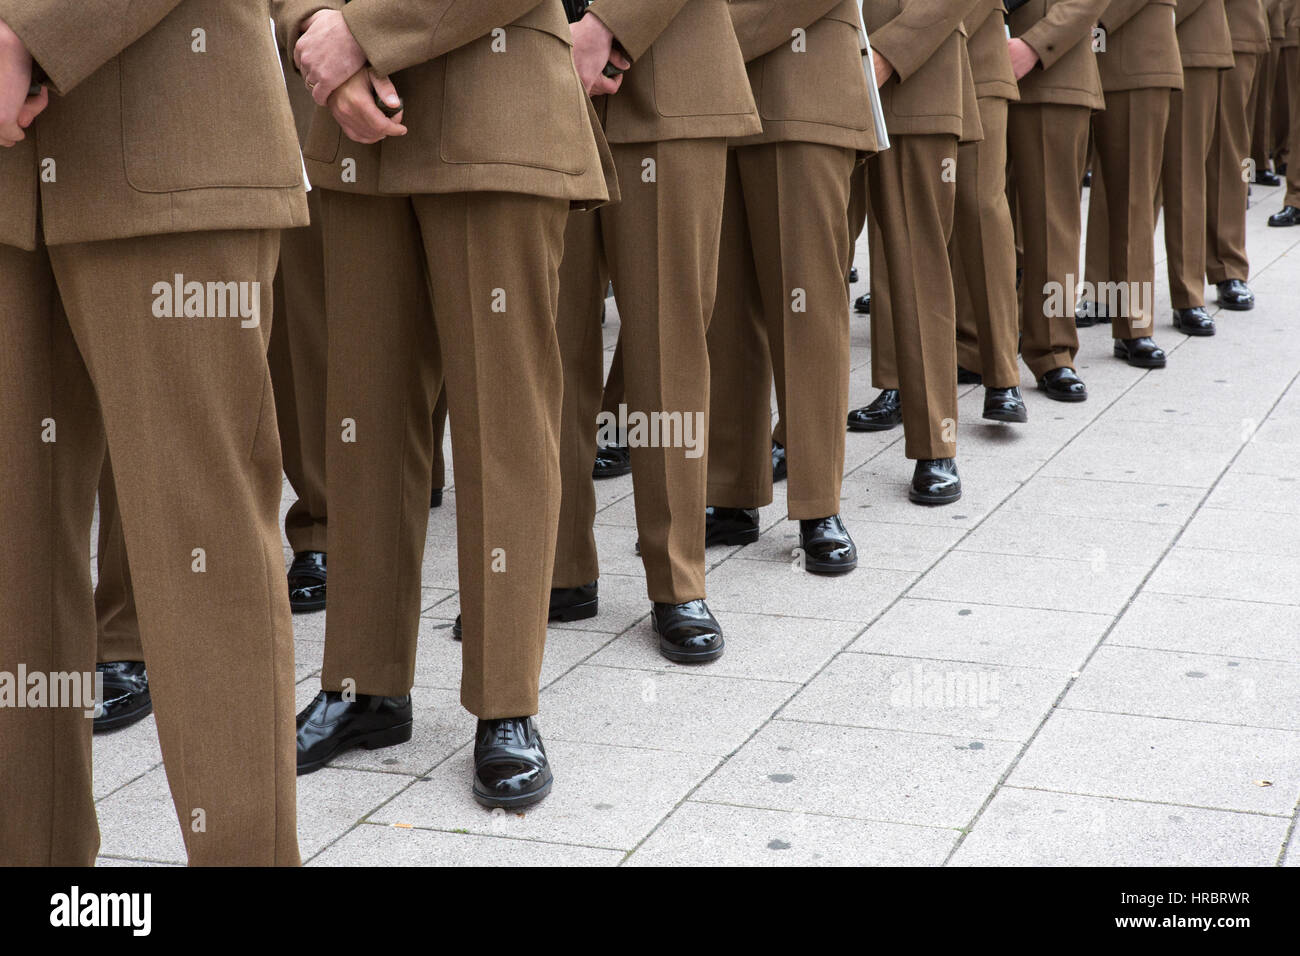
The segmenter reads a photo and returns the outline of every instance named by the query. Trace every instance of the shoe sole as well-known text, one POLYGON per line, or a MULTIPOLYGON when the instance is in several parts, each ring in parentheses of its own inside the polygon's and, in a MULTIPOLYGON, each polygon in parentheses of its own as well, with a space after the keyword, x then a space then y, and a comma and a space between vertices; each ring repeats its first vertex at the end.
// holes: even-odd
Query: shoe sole
POLYGON ((1208 329, 1186 328, 1177 322, 1173 322, 1174 328, 1183 334, 1192 337, 1210 337, 1216 334, 1215 328, 1211 327, 1208 329))
POLYGON ((897 427, 901 424, 901 419, 900 421, 887 424, 869 424, 851 423, 847 425, 848 431, 865 432, 874 432, 887 431, 897 427))
POLYGON ((1078 403, 1086 401, 1088 397, 1086 391, 1081 394, 1066 394, 1054 393, 1040 384, 1037 389, 1050 399, 1056 401, 1064 403, 1078 403))
POLYGON ((488 809, 498 809, 519 810, 537 804, 546 798, 551 791, 553 784, 553 778, 537 791, 513 797, 501 797, 491 796, 483 793, 476 788, 472 788, 473 799, 482 806, 488 809))
POLYGON ((557 622, 564 623, 584 620, 596 617, 598 613, 598 597, 590 601, 575 605, 568 606, 549 613, 547 622, 557 622))
POLYGON ((1164 368, 1167 364, 1167 359, 1154 360, 1133 358, 1127 352, 1116 349, 1114 352, 1115 357, 1119 358, 1127 362, 1130 366, 1140 368, 1164 368))
POLYGON ((757 542, 760 536, 760 529, 747 529, 743 531, 714 535, 706 534, 705 543, 706 548, 717 546, 742 546, 757 542))
POLYGON ((995 411, 993 412, 986 411, 982 414, 983 419, 1007 423, 1028 423, 1027 411, 1022 411, 1018 413, 1000 412, 995 411))
POLYGON ((834 576, 846 574, 856 569, 858 563, 856 557, 852 562, 833 564, 805 559, 804 570, 811 573, 823 576, 834 576))
POLYGON ((630 463, 629 465, 612 470, 608 469, 597 470, 593 468, 593 479, 599 480, 619 477, 630 474, 632 470, 630 463))
POLYGON ((152 699, 149 704, 139 710, 126 715, 122 715, 115 718, 96 720, 92 721, 92 732, 97 734, 119 730, 138 722, 153 712, 152 699))
POLYGON ((909 489, 909 499, 916 504, 926 506, 937 506, 946 505, 957 501, 961 498, 962 494, 960 488, 954 495, 942 497, 932 496, 923 496, 919 494, 913 489, 909 489))
POLYGON ((1230 311, 1252 311, 1255 307, 1255 303, 1243 304, 1232 304, 1220 299, 1216 301, 1221 308, 1230 311))
POLYGON ((298 601, 290 600, 290 604, 291 612, 295 614, 311 613, 326 609, 327 602, 327 598, 323 597, 318 599, 313 599, 309 601, 298 601))
POLYGON ((316 771, 327 765, 332 759, 349 750, 360 747, 370 751, 409 742, 412 737, 413 721, 408 721, 403 724, 373 732, 336 748, 324 757, 306 764, 300 762, 297 767, 297 776, 305 775, 316 771))

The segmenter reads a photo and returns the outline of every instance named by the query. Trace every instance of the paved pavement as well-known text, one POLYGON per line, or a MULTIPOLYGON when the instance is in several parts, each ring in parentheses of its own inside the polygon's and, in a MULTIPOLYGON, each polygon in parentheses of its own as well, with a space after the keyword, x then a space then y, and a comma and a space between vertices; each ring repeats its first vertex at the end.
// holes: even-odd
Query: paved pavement
MULTIPOLYGON (((523 815, 484 812, 469 797, 472 719, 458 707, 459 648, 448 632, 458 609, 454 546, 455 486, 430 518, 412 743, 395 749, 354 752, 299 782, 299 833, 304 860, 314 864, 658 865, 669 864, 1107 864, 1300 866, 1300 576, 1300 231, 1266 228, 1282 191, 1256 188, 1249 235, 1259 309, 1220 315, 1216 339, 1187 339, 1169 327, 1167 287, 1158 280, 1158 341, 1171 353, 1168 369, 1144 372, 1112 359, 1107 331, 1083 329, 1079 369, 1092 394, 1086 405, 1059 405, 1026 388, 1029 425, 982 423, 982 389, 963 388, 959 459, 966 497, 948 508, 924 509, 908 503, 901 433, 849 434, 842 511, 861 551, 861 567, 845 579, 820 579, 792 568, 798 526, 784 519, 784 485, 763 515, 764 537, 749 548, 710 549, 709 601, 727 630, 727 656, 707 668, 676 667, 658 656, 637 556, 630 477, 598 483, 602 614, 549 633, 540 721, 558 780, 549 800, 523 815)), ((94 742, 103 865, 184 860, 151 719, 94 742)), ((299 706, 317 692, 326 615, 295 618, 299 706)), ((852 401, 871 399, 867 323, 854 317, 852 401)))

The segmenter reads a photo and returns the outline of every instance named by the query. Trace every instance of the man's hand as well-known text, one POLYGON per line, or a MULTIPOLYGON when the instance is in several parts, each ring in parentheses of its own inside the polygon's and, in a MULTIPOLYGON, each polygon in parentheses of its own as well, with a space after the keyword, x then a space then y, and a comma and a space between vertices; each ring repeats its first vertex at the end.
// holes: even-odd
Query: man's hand
POLYGON ((613 33, 596 17, 589 12, 579 21, 571 25, 574 61, 583 86, 591 96, 617 93, 623 81, 622 73, 612 79, 602 75, 606 65, 611 62, 620 69, 625 70, 631 67, 631 62, 621 53, 615 50, 613 33))
POLYGON ((28 96, 32 83, 32 58, 21 39, 0 19, 0 147, 8 148, 25 139, 24 131, 48 105, 49 92, 43 86, 38 96, 28 96))
POLYGON ((1008 48, 1015 78, 1019 80, 1029 73, 1039 63, 1039 55, 1028 43, 1018 38, 1010 38, 1008 42, 1008 48))
POLYGON ((376 75, 371 69, 362 69, 354 74, 335 90, 327 104, 332 114, 348 138, 358 143, 371 144, 390 136, 399 136, 407 134, 407 128, 399 122, 404 114, 400 113, 390 120, 375 104, 373 93, 377 92, 383 101, 393 107, 400 106, 401 100, 390 79, 376 75))
POLYGON ((872 54, 874 65, 876 83, 878 88, 882 87, 894 74, 895 70, 891 63, 878 51, 873 49, 872 54))
POLYGON ((318 105, 326 105, 332 94, 367 63, 366 54, 357 42, 340 12, 333 10, 320 10, 304 21, 304 29, 294 49, 294 61, 318 105))

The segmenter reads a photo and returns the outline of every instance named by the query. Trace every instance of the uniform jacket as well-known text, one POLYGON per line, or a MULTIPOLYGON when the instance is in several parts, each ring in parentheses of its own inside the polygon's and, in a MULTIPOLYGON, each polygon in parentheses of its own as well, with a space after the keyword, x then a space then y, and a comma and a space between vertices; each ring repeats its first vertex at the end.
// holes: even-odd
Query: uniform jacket
POLYGON ((389 76, 403 100, 407 134, 364 146, 347 138, 327 108, 317 107, 303 151, 312 183, 325 189, 368 194, 407 194, 494 191, 567 199, 580 206, 608 199, 607 174, 613 182, 607 149, 572 60, 570 31, 560 0, 351 0, 272 0, 279 32, 291 55, 306 17, 321 9, 339 9, 375 71, 389 76))
POLYGON ((1234 62, 1231 37, 1223 0, 1179 0, 1177 11, 1177 35, 1179 42, 1183 68, 1231 68, 1234 62))
POLYGON ((952 134, 967 142, 983 138, 963 20, 981 0, 868 0, 863 10, 871 47, 887 59, 896 71, 880 90, 887 127, 891 134, 952 134))
POLYGON ((997 97, 1009 100, 1019 100, 1019 91, 1009 54, 1004 0, 982 0, 965 21, 969 36, 968 44, 977 97, 997 97))
POLYGON ((1279 41, 1285 39, 1287 27, 1287 5, 1285 0, 1265 0, 1266 15, 1269 26, 1269 35, 1272 46, 1277 46, 1279 41))
POLYGON ((1099 19, 1105 38, 1105 50, 1097 53, 1103 88, 1107 93, 1147 88, 1181 89, 1183 85, 1181 57, 1176 32, 1176 0, 1111 0, 1099 19))
POLYGON ((1285 40, 1282 45, 1286 47, 1292 47, 1300 45, 1300 0, 1287 0, 1287 27, 1285 40))
POLYGON ((1232 37, 1234 52, 1259 53, 1267 52, 1269 45, 1269 29, 1263 0, 1226 0, 1226 11, 1232 37))
POLYGON ((589 10, 609 28, 633 61, 619 92, 607 98, 604 129, 611 143, 747 136, 762 130, 726 0, 595 0, 589 10))
POLYGON ((732 141, 737 146, 793 141, 823 144, 870 152, 878 150, 862 54, 859 13, 855 0, 731 0, 729 7, 764 130, 760 135, 732 141), (793 33, 797 30, 807 31, 798 47, 793 33))
POLYGON ((58 244, 190 231, 304 226, 308 217, 297 139, 270 26, 268 0, 99 0, 91 17, 83 0, 0 0, 0 16, 24 42, 52 87, 50 104, 16 147, 0 150, 0 243, 30 250, 36 248, 38 197, 44 242, 58 244))
POLYGON ((1093 51, 1093 32, 1107 0, 1031 0, 1011 15, 1011 34, 1024 41, 1038 53, 1041 62, 1019 81, 1020 102, 1084 106, 1094 109, 1104 109, 1104 99, 1096 55, 1093 51))

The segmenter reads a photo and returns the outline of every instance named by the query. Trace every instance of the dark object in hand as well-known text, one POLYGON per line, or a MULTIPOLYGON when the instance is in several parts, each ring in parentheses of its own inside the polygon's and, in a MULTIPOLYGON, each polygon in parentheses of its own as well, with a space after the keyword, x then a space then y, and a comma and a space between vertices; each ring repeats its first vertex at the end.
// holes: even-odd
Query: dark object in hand
POLYGON ((382 100, 378 92, 372 87, 372 94, 373 100, 376 106, 387 118, 391 119, 397 116, 404 108, 404 102, 395 108, 390 106, 382 100))
MULTIPOLYGON (((575 23, 581 20, 586 14, 588 9, 591 5, 592 0, 562 0, 569 23, 575 23)), ((602 70, 604 77, 612 79, 622 74, 623 70, 611 62, 602 70)), ((614 48, 626 57, 626 51, 615 41, 614 48)))
POLYGON ((1007 10, 1008 14, 1013 13, 1021 7, 1027 4, 1030 0, 1006 0, 1007 10))
POLYGON ((34 82, 29 86, 28 98, 40 95, 42 88, 42 84, 34 82))

